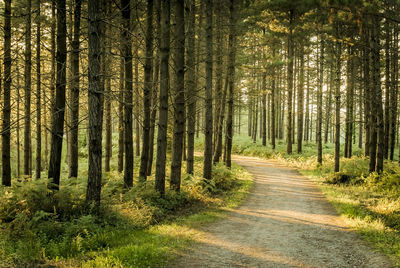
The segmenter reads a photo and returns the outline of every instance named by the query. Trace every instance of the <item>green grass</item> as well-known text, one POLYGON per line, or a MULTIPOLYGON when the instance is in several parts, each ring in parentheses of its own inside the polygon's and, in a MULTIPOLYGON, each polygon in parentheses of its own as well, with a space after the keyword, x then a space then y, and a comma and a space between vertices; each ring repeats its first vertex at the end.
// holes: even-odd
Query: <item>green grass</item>
MULTIPOLYGON (((400 169, 397 162, 385 161, 384 166, 385 172, 381 175, 368 173, 369 159, 363 156, 361 149, 354 148, 352 159, 341 157, 340 162, 340 173, 334 173, 334 149, 333 144, 323 144, 323 165, 318 165, 317 160, 317 149, 314 142, 304 143, 302 154, 296 154, 297 144, 293 145, 293 155, 286 154, 286 144, 282 141, 278 141, 274 152, 269 144, 263 147, 258 140, 255 144, 248 136, 234 136, 233 153, 270 159, 275 159, 289 166, 296 168, 301 173, 316 182, 336 209, 344 218, 348 225, 356 231, 374 247, 389 256, 396 266, 400 267, 400 169), (340 179, 346 179, 344 183, 340 183, 340 179)), ((203 141, 201 137, 195 142, 198 148, 203 147, 203 141)))
MULTIPOLYGON (((242 168, 235 165, 229 170, 221 164, 213 167, 213 179, 208 183, 204 183, 202 176, 202 157, 195 157, 195 175, 183 175, 181 193, 166 190, 165 198, 160 198, 154 190, 154 176, 149 177, 147 183, 140 185, 135 180, 135 186, 129 191, 123 190, 123 175, 117 172, 116 157, 111 164, 111 172, 103 173, 102 200, 100 213, 96 215, 91 213, 91 208, 86 206, 84 202, 87 176, 87 152, 83 143, 80 149, 80 169, 78 178, 67 179, 67 166, 63 164, 60 191, 55 194, 49 190, 45 172, 42 180, 20 179, 13 179, 13 186, 9 188, 0 187, 0 267, 48 264, 64 267, 158 267, 166 265, 173 260, 188 246, 196 241, 196 236, 201 235, 201 227, 222 217, 233 207, 239 205, 249 192, 252 185, 252 177, 242 168)), ((139 158, 135 156, 135 174, 138 174, 139 158)), ((170 163, 167 163, 167 174, 170 174, 170 163)), ((168 177, 166 188, 169 189, 168 177)), ((182 169, 186 170, 184 161, 182 169)))

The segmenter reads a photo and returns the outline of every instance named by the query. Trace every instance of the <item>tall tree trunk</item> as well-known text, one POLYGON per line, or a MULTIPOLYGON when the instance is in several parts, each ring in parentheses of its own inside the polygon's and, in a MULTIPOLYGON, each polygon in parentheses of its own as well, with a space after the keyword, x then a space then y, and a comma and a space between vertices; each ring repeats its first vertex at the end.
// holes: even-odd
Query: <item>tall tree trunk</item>
POLYGON ((140 166, 139 175, 139 180, 142 182, 146 181, 147 177, 147 167, 149 155, 150 135, 150 113, 153 84, 153 65, 152 67, 153 59, 153 0, 148 0, 147 3, 146 43, 146 56, 144 68, 144 74, 143 103, 143 126, 141 162, 140 166))
POLYGON ((316 137, 318 149, 318 154, 317 159, 318 163, 322 164, 322 106, 324 75, 324 60, 325 60, 324 56, 325 42, 323 34, 321 34, 320 37, 321 38, 320 42, 320 55, 319 64, 320 62, 319 71, 319 81, 317 97, 317 133, 316 137))
POLYGON ((228 83, 229 81, 228 90, 228 115, 226 125, 226 166, 231 169, 231 157, 233 134, 234 97, 235 75, 236 41, 236 6, 235 8, 236 0, 230 0, 229 7, 229 26, 228 49, 228 72, 229 76, 228 83))
MULTIPOLYGON (((16 129, 17 157, 17 165, 16 172, 17 178, 20 178, 21 174, 21 153, 20 146, 21 148, 20 135, 20 105, 21 101, 20 78, 20 71, 18 63, 18 61, 16 61, 16 69, 17 83, 16 87, 17 93, 17 116, 16 129)), ((6 38, 7 29, 5 24, 5 36, 6 38)), ((5 56, 6 54, 6 46, 4 46, 5 48, 5 56)), ((6 90, 6 85, 4 85, 4 86, 6 90)), ((6 69, 5 67, 5 71, 6 73, 6 69)), ((4 116, 3 114, 3 118, 5 118, 4 116)), ((44 136, 47 137, 47 136, 48 135, 44 136)), ((47 135, 47 130, 46 133, 47 135)))
POLYGON ((125 90, 124 120, 124 140, 125 148, 124 146, 125 157, 124 180, 124 187, 129 188, 133 186, 133 166, 134 158, 133 147, 132 106, 133 108, 132 100, 133 91, 132 82, 132 44, 130 36, 130 23, 131 15, 130 17, 131 9, 130 0, 121 0, 122 11, 123 25, 122 36, 124 64, 125 81, 124 92, 125 90))
POLYGON ((156 172, 155 177, 155 189, 162 197, 165 192, 165 172, 166 162, 167 140, 168 110, 169 75, 169 67, 170 41, 170 0, 155 0, 161 2, 161 16, 160 33, 161 37, 160 42, 160 55, 161 59, 160 68, 160 83, 159 106, 159 116, 157 144, 156 172))
POLYGON ((225 109, 226 97, 228 88, 229 78, 228 74, 226 74, 226 79, 223 92, 222 95, 221 107, 219 111, 220 115, 219 118, 220 122, 219 122, 217 131, 218 135, 217 138, 217 142, 214 157, 214 163, 220 162, 219 161, 222 154, 223 138, 223 125, 225 118, 225 109))
POLYGON ((307 74, 307 80, 306 85, 307 83, 306 89, 307 87, 306 100, 306 107, 305 122, 304 131, 305 129, 304 141, 307 141, 307 143, 309 139, 309 135, 310 117, 310 111, 309 107, 310 103, 310 57, 308 53, 307 58, 307 68, 306 66, 307 74))
POLYGON ((304 112, 304 45, 300 43, 300 52, 299 50, 300 64, 299 85, 297 99, 297 108, 298 110, 297 115, 298 113, 297 120, 297 153, 302 153, 303 130, 304 112))
MULTIPOLYGON (((362 83, 360 78, 360 80, 358 86, 359 90, 358 94, 359 96, 358 100, 359 100, 358 104, 359 108, 359 128, 358 135, 359 133, 358 139, 359 137, 358 145, 359 149, 362 149, 363 143, 363 123, 364 125, 363 118, 363 98, 365 98, 365 96, 363 94, 363 88, 362 83)), ((358 71, 359 77, 361 78, 362 76, 362 66, 358 71)))
POLYGON ((136 140, 135 146, 136 144, 135 152, 137 157, 141 156, 140 155, 140 140, 141 136, 140 117, 140 110, 141 106, 139 101, 141 97, 140 93, 139 82, 139 47, 137 43, 135 46, 135 55, 134 53, 135 61, 134 65, 135 85, 136 97, 138 101, 137 102, 135 106, 135 116, 134 114, 135 122, 135 142, 136 140))
POLYGON ((261 87, 262 95, 262 118, 261 116, 262 122, 261 126, 262 138, 262 145, 265 146, 266 146, 267 136, 267 103, 266 84, 266 72, 263 72, 262 83, 262 89, 261 87))
MULTIPOLYGON (((147 176, 151 176, 153 162, 154 148, 155 124, 156 120, 157 106, 157 101, 159 86, 160 57, 159 52, 157 48, 154 60, 154 74, 152 94, 152 106, 150 118, 150 123, 149 154, 147 168, 147 176)), ((160 43, 160 2, 157 0, 154 3, 154 8, 156 16, 155 22, 156 24, 156 47, 159 47, 160 43)))
MULTIPOLYGON (((276 94, 276 70, 275 72, 276 67, 274 66, 272 67, 271 82, 271 110, 270 108, 271 114, 271 130, 270 128, 271 136, 271 145, 273 150, 275 150, 276 144, 276 94)), ((272 56, 275 60, 276 52, 275 44, 272 45, 274 46, 272 49, 272 56)))
POLYGON ((74 19, 74 32, 72 44, 72 51, 71 55, 72 67, 71 94, 71 99, 70 103, 71 109, 71 117, 70 140, 70 158, 69 173, 69 177, 78 177, 78 145, 79 123, 79 111, 80 83, 79 72, 80 64, 79 60, 80 54, 80 30, 81 8, 81 0, 75 0, 74 19))
MULTIPOLYGON (((11 0, 5 0, 4 21, 4 91, 3 114, 2 137, 2 185, 7 186, 11 186, 11 164, 10 157, 11 159, 10 148, 10 124, 11 104, 10 100, 11 92, 11 0)), ((18 101, 18 110, 19 108, 19 100, 18 101)), ((19 118, 19 111, 17 111, 18 115, 19 118)), ((19 93, 17 97, 19 99, 19 93)))
POLYGON ((41 157, 42 157, 41 153, 42 149, 41 128, 41 66, 40 62, 41 62, 40 56, 41 52, 41 41, 40 8, 40 0, 37 0, 37 22, 36 20, 37 25, 36 40, 36 73, 37 77, 36 86, 36 138, 36 162, 35 171, 36 179, 40 178, 42 166, 41 161, 41 157))
POLYGON ((293 50, 294 46, 293 41, 293 29, 294 11, 290 9, 289 14, 289 23, 288 46, 288 59, 287 57, 288 63, 287 72, 288 86, 287 113, 287 150, 286 150, 288 154, 292 153, 292 109, 293 81, 293 59, 294 61, 293 54, 293 50))
POLYGON ((175 121, 174 122, 173 145, 172 152, 171 175, 170 187, 177 192, 180 192, 181 174, 182 154, 184 127, 184 122, 185 118, 184 114, 185 106, 184 83, 185 47, 185 38, 184 15, 184 0, 175 0, 174 4, 176 25, 174 30, 175 36, 175 50, 174 50, 176 79, 175 80, 175 95, 174 104, 175 110, 174 117, 175 121))
POLYGON ((391 82, 392 76, 391 78, 390 65, 391 62, 390 57, 390 49, 391 31, 388 19, 386 19, 385 24, 385 97, 384 120, 384 158, 388 160, 389 152, 389 147, 390 125, 390 98, 391 82))
POLYGON ((187 153, 187 168, 186 172, 189 174, 193 174, 194 168, 194 145, 196 117, 196 100, 197 76, 195 68, 197 68, 198 62, 195 65, 195 28, 196 6, 196 0, 191 0, 188 5, 187 12, 188 29, 187 36, 188 43, 187 50, 187 60, 186 64, 188 69, 187 74, 187 100, 188 98, 187 117, 188 122, 187 125, 187 142, 188 146, 187 153))
POLYGON ((330 63, 329 78, 329 87, 326 105, 326 118, 325 133, 324 142, 325 144, 328 143, 328 137, 330 136, 331 132, 331 122, 332 118, 331 114, 332 106, 332 97, 334 85, 334 71, 333 62, 330 63))
POLYGON ((31 0, 26 0, 26 19, 25 48, 25 115, 25 119, 24 126, 25 124, 24 133, 24 175, 31 175, 31 158, 32 160, 31 151, 31 0))
MULTIPOLYGON (((341 84, 341 61, 342 45, 340 41, 336 41, 336 53, 335 57, 336 61, 336 65, 335 88, 335 159, 334 170, 335 172, 339 172, 340 164, 340 118, 341 94, 340 90, 341 84)), ((340 26, 336 24, 336 32, 338 38, 340 36, 339 31, 340 26)))
POLYGON ((65 0, 57 0, 57 49, 56 58, 57 66, 56 87, 55 102, 53 110, 52 129, 51 147, 49 169, 48 174, 48 178, 51 178, 57 190, 60 182, 61 160, 64 126, 65 99, 66 77, 66 58, 67 54, 66 43, 66 37, 67 33, 66 28, 66 5, 65 0))
POLYGON ((213 7, 212 9, 213 0, 206 0, 206 22, 205 26, 206 40, 206 76, 205 99, 205 143, 204 158, 203 177, 206 179, 211 179, 212 173, 212 160, 213 146, 212 142, 213 132, 213 103, 212 84, 213 62, 213 7))
MULTIPOLYGON (((119 91, 118 118, 119 119, 118 124, 119 137, 118 140, 118 172, 122 172, 123 170, 124 152, 124 80, 125 82, 124 70, 125 66, 124 65, 124 59, 122 56, 120 59, 120 68, 119 87, 119 91)), ((123 49, 121 45, 121 56, 123 53, 123 49)))
POLYGON ((347 67, 348 78, 347 81, 347 96, 346 103, 347 101, 346 114, 346 125, 345 150, 344 154, 346 158, 351 158, 352 154, 353 128, 354 113, 353 109, 354 103, 354 61, 353 49, 349 45, 349 57, 347 67))
POLYGON ((398 70, 398 32, 398 26, 395 22, 394 26, 393 43, 393 53, 392 66, 391 93, 390 97, 391 103, 390 112, 391 116, 390 139, 390 160, 394 160, 394 153, 396 137, 397 116, 398 104, 398 75, 399 77, 398 70))
POLYGON ((364 94, 365 98, 364 107, 365 107, 364 112, 365 120, 364 118, 365 124, 365 155, 370 157, 370 147, 371 129, 372 131, 371 123, 371 119, 372 105, 371 101, 372 99, 371 94, 372 92, 370 82, 370 49, 369 44, 370 40, 369 29, 364 26, 365 30, 364 31, 364 48, 363 55, 364 89, 364 94))
MULTIPOLYGON (((105 173, 110 171, 110 163, 112 155, 112 127, 111 104, 112 99, 111 80, 111 68, 110 70, 111 62, 111 55, 112 51, 111 46, 111 42, 110 38, 108 38, 102 42, 106 45, 105 46, 102 59, 103 59, 102 65, 103 69, 103 83, 105 95, 104 99, 105 117, 105 133, 106 131, 105 140, 105 150, 104 169, 105 173)), ((109 11, 111 8, 110 1, 105 4, 105 12, 104 16, 109 17, 109 11)), ((110 25, 106 25, 104 30, 105 30, 104 36, 110 35, 110 25)))
POLYGON ((377 113, 375 113, 377 117, 376 121, 377 123, 376 125, 378 138, 377 145, 377 158, 376 167, 375 171, 379 173, 383 172, 384 148, 384 117, 382 103, 382 91, 380 79, 380 28, 379 30, 380 22, 380 18, 375 14, 373 22, 373 29, 372 27, 373 35, 372 43, 373 47, 372 49, 373 75, 373 86, 376 93, 375 103, 377 113))
MULTIPOLYGON (((216 152, 218 143, 217 145, 219 135, 218 131, 220 126, 224 122, 220 121, 223 94, 222 90, 222 85, 223 73, 222 69, 223 65, 223 54, 222 50, 223 50, 224 43, 222 39, 222 13, 222 5, 221 1, 216 1, 215 6, 216 26, 215 24, 216 30, 215 28, 216 36, 216 53, 215 57, 216 63, 215 72, 216 78, 214 94, 215 103, 214 105, 215 109, 214 110, 215 114, 214 127, 214 142, 212 143, 216 145, 214 148, 216 152)), ((215 151, 214 154, 215 157, 215 151)))
POLYGON ((88 74, 89 80, 88 98, 89 112, 89 154, 88 177, 86 200, 89 204, 92 203, 98 208, 100 204, 101 185, 102 177, 102 136, 103 114, 103 99, 104 85, 102 81, 101 64, 101 60, 103 52, 101 48, 101 42, 104 42, 103 33, 105 27, 101 25, 102 15, 98 4, 105 4, 95 0, 88 0, 88 16, 89 20, 88 31, 89 39, 88 43, 89 53, 88 74))

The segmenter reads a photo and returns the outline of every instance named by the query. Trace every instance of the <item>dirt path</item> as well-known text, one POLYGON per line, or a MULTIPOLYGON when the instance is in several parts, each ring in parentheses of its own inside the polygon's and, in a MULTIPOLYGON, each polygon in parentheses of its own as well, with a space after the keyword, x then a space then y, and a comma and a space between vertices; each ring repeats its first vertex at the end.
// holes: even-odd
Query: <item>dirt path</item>
POLYGON ((234 156, 234 162, 243 166, 255 176, 255 185, 247 200, 241 206, 234 210, 224 219, 208 226, 202 230, 204 234, 196 238, 198 242, 181 257, 172 267, 381 267, 392 267, 388 259, 367 246, 354 232, 350 231, 317 187, 310 181, 291 169, 278 164, 277 162, 248 157, 234 156))

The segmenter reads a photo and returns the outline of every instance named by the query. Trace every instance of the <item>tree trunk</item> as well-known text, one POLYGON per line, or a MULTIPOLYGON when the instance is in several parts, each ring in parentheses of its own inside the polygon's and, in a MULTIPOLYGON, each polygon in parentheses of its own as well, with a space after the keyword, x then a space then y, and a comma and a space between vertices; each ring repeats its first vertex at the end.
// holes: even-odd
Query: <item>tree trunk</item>
POLYGON ((303 130, 304 112, 304 45, 300 43, 300 52, 299 50, 300 64, 299 85, 297 99, 297 110, 298 108, 297 115, 298 113, 297 120, 297 153, 302 153, 303 130))
POLYGON ((372 137, 371 132, 372 129, 371 124, 371 120, 372 104, 371 102, 372 98, 371 94, 372 92, 370 82, 370 49, 369 44, 370 40, 369 29, 364 26, 365 30, 364 31, 364 47, 363 56, 364 88, 364 92, 365 100, 364 104, 365 110, 364 108, 365 134, 365 156, 370 156, 370 138, 372 137))
MULTIPOLYGON (((159 79, 160 59, 159 50, 156 50, 156 54, 154 60, 154 74, 152 94, 152 102, 150 120, 149 149, 149 153, 147 167, 147 176, 151 176, 153 162, 154 148, 155 125, 156 119, 157 105, 157 101, 159 86, 159 79)), ((160 2, 157 0, 154 3, 154 8, 156 16, 155 23, 156 21, 156 46, 160 46, 160 2)))
POLYGON ((223 139, 222 141, 223 135, 223 125, 225 117, 225 108, 226 98, 228 87, 228 82, 229 84, 228 78, 228 74, 226 74, 226 79, 223 92, 222 95, 221 107, 219 111, 220 115, 219 117, 220 123, 219 121, 217 132, 218 134, 217 138, 217 142, 213 162, 215 163, 219 162, 219 161, 222 154, 223 139))
MULTIPOLYGON (((275 150, 276 144, 276 117, 276 75, 275 66, 272 67, 271 82, 271 110, 270 108, 271 114, 271 126, 270 130, 271 134, 271 145, 273 150, 275 150)), ((272 49, 272 56, 275 60, 276 52, 275 44, 272 45, 274 46, 272 49)))
POLYGON ((141 161, 139 173, 139 180, 142 182, 146 181, 147 177, 147 167, 149 155, 150 135, 150 113, 153 84, 153 65, 152 67, 153 59, 153 0, 148 0, 147 3, 146 43, 146 57, 144 67, 144 72, 143 105, 143 125, 142 146, 141 161))
POLYGON ((71 94, 71 99, 70 103, 71 109, 71 117, 70 140, 70 158, 69 173, 69 177, 78 177, 78 145, 79 123, 79 113, 80 81, 79 77, 80 75, 79 71, 80 44, 80 30, 81 8, 81 0, 75 0, 74 19, 74 32, 72 44, 72 51, 71 55, 72 67, 71 94))
POLYGON ((139 84, 139 51, 138 53, 139 47, 137 43, 135 46, 135 64, 134 68, 135 82, 135 87, 137 102, 135 106, 135 116, 134 114, 135 122, 135 142, 136 140, 135 146, 136 144, 135 152, 137 157, 141 156, 140 155, 140 140, 141 136, 140 119, 140 110, 141 106, 139 101, 141 97, 139 91, 140 91, 139 84))
POLYGON ((229 76, 228 83, 229 81, 228 90, 228 115, 226 125, 226 166, 231 169, 231 157, 233 134, 233 119, 234 97, 235 75, 236 39, 236 6, 235 8, 236 0, 230 0, 229 7, 229 26, 228 49, 228 72, 229 76))
POLYGON ((373 29, 372 27, 373 35, 372 43, 373 47, 372 49, 373 75, 373 86, 375 91, 376 111, 375 115, 377 116, 376 120, 377 124, 376 125, 378 138, 377 145, 377 158, 376 167, 375 171, 379 173, 383 172, 384 148, 384 117, 382 103, 382 91, 380 79, 380 36, 379 32, 380 18, 376 14, 373 21, 373 29))
POLYGON ((293 29, 294 11, 290 9, 289 14, 289 23, 288 46, 288 59, 287 57, 288 63, 287 72, 288 86, 287 113, 287 150, 286 150, 288 154, 292 154, 292 109, 293 81, 293 46, 294 48, 293 39, 293 29))
POLYGON ((310 111, 309 107, 310 103, 310 67, 309 62, 310 64, 310 57, 308 53, 307 58, 307 84, 306 89, 307 87, 306 100, 306 107, 305 122, 304 131, 305 129, 304 137, 304 141, 307 141, 307 143, 309 139, 309 135, 310 117, 310 111))
POLYGON ((188 174, 193 174, 194 168, 194 141, 195 135, 196 113, 196 94, 197 82, 195 58, 195 28, 196 6, 196 0, 191 0, 188 5, 187 12, 188 29, 187 36, 188 41, 187 54, 187 60, 186 64, 188 69, 187 72, 187 100, 188 98, 187 117, 188 122, 187 125, 187 142, 188 146, 187 151, 187 170, 186 170, 188 174))
MULTIPOLYGON (((18 64, 18 60, 16 63, 16 69, 17 83, 16 87, 17 93, 17 117, 16 128, 16 132, 17 138, 16 136, 17 150, 17 167, 16 172, 17 178, 20 178, 21 174, 21 154, 20 146, 21 148, 20 135, 20 105, 21 101, 20 80, 20 70, 18 64)), ((4 46, 5 48, 5 56, 6 54, 6 46, 4 46)), ((3 86, 6 88, 6 85, 3 86)), ((5 33, 6 35, 6 31, 5 29, 5 33)), ((3 118, 5 118, 4 115, 3 118)), ((48 135, 44 136, 47 137, 47 136, 48 135)), ((6 67, 5 70, 6 72, 6 67)))
POLYGON ((160 68, 160 83, 159 106, 159 121, 158 125, 157 148, 155 183, 155 189, 163 196, 165 192, 165 172, 166 162, 167 140, 168 110, 169 75, 169 69, 170 37, 170 0, 156 0, 161 2, 161 18, 160 33, 161 37, 160 42, 160 55, 161 59, 160 68))
POLYGON ((56 58, 57 66, 56 87, 55 102, 53 110, 52 129, 51 147, 49 169, 48 174, 48 178, 52 178, 52 183, 55 184, 55 188, 58 189, 60 181, 61 162, 62 144, 63 142, 64 126, 65 98, 66 78, 66 58, 67 54, 66 43, 66 37, 67 33, 66 28, 66 5, 65 0, 57 0, 57 49, 56 58))
POLYGON ((211 179, 212 173, 212 160, 213 146, 212 142, 213 132, 213 102, 212 85, 213 63, 213 25, 212 0, 206 0, 206 22, 205 26, 206 42, 206 71, 205 104, 205 143, 204 158, 203 177, 208 180, 211 179))
POLYGON ((391 82, 392 76, 391 78, 390 65, 391 61, 389 52, 390 48, 391 32, 389 22, 386 18, 385 25, 385 97, 384 120, 384 158, 388 160, 389 152, 389 147, 390 125, 390 100, 391 82))
POLYGON ((213 144, 217 145, 213 148, 215 149, 214 156, 216 155, 216 151, 218 146, 218 141, 219 135, 218 131, 219 129, 219 125, 222 125, 223 123, 220 119, 221 114, 223 93, 222 85, 223 73, 222 69, 223 65, 223 54, 222 50, 224 45, 222 33, 222 20, 223 16, 222 11, 222 5, 221 1, 216 1, 215 6, 216 26, 215 24, 216 40, 216 53, 215 58, 216 62, 215 73, 216 77, 214 95, 215 102, 214 107, 215 116, 214 125, 214 140, 213 144))
POLYGON ((319 64, 320 62, 319 71, 319 83, 317 97, 317 133, 316 137, 318 149, 318 154, 317 159, 318 163, 322 164, 322 106, 324 75, 324 59, 325 61, 324 54, 325 42, 323 34, 321 34, 320 39, 321 37, 320 44, 320 53, 319 64))
POLYGON ((125 148, 124 146, 125 157, 124 180, 124 185, 127 189, 133 186, 133 166, 134 158, 133 147, 132 106, 133 108, 132 99, 133 92, 132 81, 132 44, 130 36, 130 21, 131 17, 130 15, 131 11, 130 0, 121 0, 123 22, 122 37, 124 63, 125 83, 124 92, 125 90, 124 123, 124 140, 125 148))
POLYGON ((175 61, 175 70, 176 74, 175 83, 175 95, 174 104, 175 110, 174 117, 175 121, 174 122, 173 145, 172 152, 171 175, 170 187, 177 192, 180 192, 181 175, 182 153, 184 130, 184 122, 185 118, 184 114, 185 104, 184 86, 185 48, 185 38, 184 15, 184 0, 175 0, 174 6, 175 8, 175 16, 176 24, 174 32, 175 34, 175 49, 174 53, 175 61))
POLYGON ((111 81, 109 67, 111 63, 110 60, 111 50, 110 43, 106 41, 107 47, 107 55, 104 55, 104 68, 103 68, 105 79, 105 94, 106 92, 104 108, 105 106, 105 129, 106 133, 105 142, 105 164, 104 171, 109 173, 110 169, 110 163, 112 155, 112 128, 111 105, 111 93, 112 95, 111 86, 111 81))
POLYGON ((89 38, 88 43, 89 52, 88 73, 89 80, 88 95, 89 123, 89 150, 88 179, 86 201, 90 204, 94 204, 98 208, 100 204, 101 185, 102 177, 102 136, 103 114, 103 99, 104 85, 102 81, 101 64, 101 60, 103 52, 101 48, 101 42, 104 42, 103 35, 104 26, 100 25, 102 14, 100 15, 99 5, 103 4, 96 0, 88 0, 88 16, 89 20, 88 31, 89 38))
POLYGON ((262 122, 261 126, 262 138, 262 145, 265 146, 266 146, 267 136, 267 103, 266 84, 266 72, 263 72, 262 83, 262 89, 261 87, 262 95, 262 122))
POLYGON ((346 116, 346 130, 345 145, 345 149, 344 156, 351 159, 352 153, 353 129, 353 125, 354 113, 353 109, 354 103, 354 61, 353 49, 349 45, 349 57, 347 67, 348 78, 347 81, 347 96, 346 103, 347 101, 346 116))
MULTIPOLYGON (((11 104, 10 98, 11 94, 11 0, 5 0, 4 21, 4 91, 3 114, 2 139, 2 185, 7 186, 11 186, 11 167, 10 140, 10 126, 11 104)), ((19 118, 19 88, 18 91, 18 109, 17 113, 19 118)), ((18 147, 18 153, 19 151, 19 136, 17 137, 18 147)), ((18 126, 17 135, 19 134, 19 125, 18 126)), ((19 178, 19 170, 17 174, 19 178)), ((17 120, 17 125, 19 122, 17 120)))
MULTIPOLYGON (((119 88, 119 95, 118 116, 118 120, 119 118, 118 125, 119 136, 118 141, 118 172, 122 172, 123 170, 124 152, 124 83, 125 79, 124 72, 124 59, 122 56, 120 59, 120 67, 119 88)), ((121 56, 123 53, 123 49, 121 46, 121 56)))
POLYGON ((390 112, 391 116, 390 139, 390 160, 394 161, 394 153, 396 137, 397 116, 398 104, 397 99, 398 101, 398 57, 398 26, 395 22, 394 28, 393 41, 393 45, 392 74, 392 78, 391 93, 390 97, 391 103, 390 112))
POLYGON ((26 0, 26 19, 25 48, 25 115, 25 119, 24 126, 25 124, 24 133, 24 175, 31 175, 31 158, 32 160, 31 151, 31 0, 26 0))
MULTIPOLYGON (((341 47, 342 45, 340 41, 336 41, 336 53, 335 57, 336 61, 336 66, 335 89, 335 159, 334 170, 335 172, 339 172, 340 164, 340 118, 341 94, 340 90, 341 84, 341 57, 342 49, 341 47)), ((339 25, 336 25, 336 32, 338 38, 339 36, 339 25)))
POLYGON ((37 138, 36 145, 36 160, 35 173, 36 179, 40 178, 42 166, 41 161, 42 142, 41 137, 41 98, 41 68, 40 59, 41 49, 40 51, 41 46, 40 42, 41 38, 40 11, 40 0, 37 0, 37 19, 36 24, 37 22, 36 45, 36 73, 37 77, 36 86, 36 140, 37 138))

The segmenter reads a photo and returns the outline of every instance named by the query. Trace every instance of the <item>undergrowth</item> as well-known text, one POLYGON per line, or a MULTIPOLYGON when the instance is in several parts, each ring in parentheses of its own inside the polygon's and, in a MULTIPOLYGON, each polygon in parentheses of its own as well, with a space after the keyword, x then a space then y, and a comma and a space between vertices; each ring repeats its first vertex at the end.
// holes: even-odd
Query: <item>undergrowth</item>
POLYGON ((249 190, 251 183, 249 175, 242 169, 236 166, 229 170, 224 165, 216 165, 213 170, 213 179, 206 183, 201 176, 201 158, 196 157, 195 175, 187 175, 183 178, 181 193, 167 190, 163 199, 154 191, 154 180, 151 176, 146 183, 124 191, 122 175, 115 171, 105 174, 103 182, 101 209, 97 214, 92 213, 92 208, 85 205, 86 178, 82 177, 62 180, 59 192, 50 191, 47 178, 36 180, 26 179, 14 182, 11 188, 0 187, 0 266, 17 266, 47 264, 53 264, 59 266, 108 267, 157 267, 165 264, 173 257, 171 253, 182 248, 190 242, 191 224, 203 217, 209 220, 220 216, 221 208, 239 204, 249 190), (190 215, 198 215, 198 219, 191 220, 190 215))

